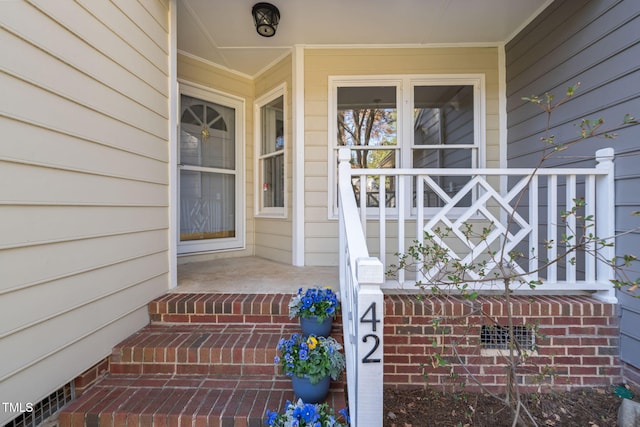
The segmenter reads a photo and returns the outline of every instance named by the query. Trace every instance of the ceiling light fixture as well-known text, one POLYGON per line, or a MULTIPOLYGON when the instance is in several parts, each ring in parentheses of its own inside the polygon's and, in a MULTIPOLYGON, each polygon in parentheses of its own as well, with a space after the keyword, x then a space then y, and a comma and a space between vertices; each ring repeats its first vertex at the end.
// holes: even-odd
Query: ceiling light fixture
POLYGON ((261 2, 254 5, 252 9, 252 13, 258 34, 265 37, 272 37, 275 33, 279 22, 280 16, 278 8, 270 3, 261 2))

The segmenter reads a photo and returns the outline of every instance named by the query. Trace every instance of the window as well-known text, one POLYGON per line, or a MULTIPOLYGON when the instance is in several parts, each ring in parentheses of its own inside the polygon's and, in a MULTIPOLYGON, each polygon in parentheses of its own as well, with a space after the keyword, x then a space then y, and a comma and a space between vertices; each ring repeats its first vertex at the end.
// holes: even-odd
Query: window
MULTIPOLYGON (((356 168, 396 168, 400 163, 400 154, 397 135, 397 88, 393 86, 372 86, 368 87, 337 87, 337 147, 347 146, 351 148, 351 163, 356 168)), ((366 184, 367 206, 379 207, 380 203, 379 196, 380 185, 385 185, 386 192, 385 203, 387 207, 395 207, 394 179, 388 177, 384 183, 380 183, 378 177, 367 177, 366 184)), ((352 182, 358 205, 360 205, 360 178, 354 177, 352 182)))
MULTIPOLYGON (((413 87, 413 121, 412 168, 457 168, 466 169, 477 167, 477 148, 474 135, 474 91, 472 85, 456 85, 426 86, 418 85, 413 87)), ((444 189, 448 196, 452 196, 465 185, 470 177, 458 176, 437 176, 435 179, 440 188, 444 189)), ((425 207, 443 207, 443 201, 431 190, 425 189, 425 207)), ((460 206, 470 206, 470 199, 461 201, 460 206)))
POLYGON ((285 130, 284 85, 256 100, 256 141, 257 163, 256 214, 263 216, 273 216, 282 217, 286 215, 285 206, 285 130))
MULTIPOLYGON (((332 78, 330 82, 330 104, 334 112, 330 117, 329 130, 334 136, 331 145, 330 170, 335 181, 337 170, 337 151, 343 147, 350 147, 353 168, 447 168, 466 169, 479 167, 483 164, 481 142, 485 138, 481 125, 481 109, 483 94, 483 80, 481 76, 439 77, 419 76, 372 78, 358 77, 332 78)), ((358 205, 360 205, 360 185, 366 185, 366 206, 378 208, 382 202, 392 213, 396 208, 397 183, 395 177, 387 177, 382 184, 379 177, 371 175, 363 184, 360 177, 354 177, 352 183, 358 205), (381 184, 385 186, 385 201, 379 201, 381 184)), ((454 194, 468 181, 469 177, 444 175, 433 178, 450 195, 454 194)), ((431 189, 425 189, 424 204, 426 208, 436 208, 444 204, 431 189)), ((332 181, 333 215, 336 213, 337 184, 332 181)), ((415 185, 412 185, 407 196, 414 201, 411 207, 415 209, 415 185)), ((460 206, 471 203, 469 198, 460 202, 460 206)))

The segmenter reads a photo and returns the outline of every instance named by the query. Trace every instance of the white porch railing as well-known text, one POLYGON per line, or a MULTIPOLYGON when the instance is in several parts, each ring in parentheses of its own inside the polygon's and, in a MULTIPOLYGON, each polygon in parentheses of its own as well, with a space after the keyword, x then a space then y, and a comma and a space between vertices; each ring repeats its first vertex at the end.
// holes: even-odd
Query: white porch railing
POLYGON ((383 423, 383 318, 384 306, 383 295, 380 287, 384 279, 383 264, 376 258, 369 257, 365 237, 358 219, 358 210, 351 185, 349 153, 340 153, 348 157, 345 161, 341 156, 339 189, 340 205, 340 290, 342 303, 343 329, 345 348, 349 411, 352 427, 382 427, 383 423))
MULTIPOLYGON (((385 267, 398 260, 386 261, 403 252, 415 241, 424 242, 425 231, 448 250, 451 257, 467 265, 486 257, 488 248, 505 245, 504 257, 512 250, 518 250, 525 255, 521 264, 511 264, 524 279, 543 281, 533 292, 565 291, 570 292, 583 291, 592 292, 596 298, 612 303, 618 302, 611 281, 615 271, 604 260, 612 260, 616 251, 610 246, 598 248, 598 257, 592 254, 594 247, 572 253, 570 257, 547 265, 547 260, 555 260, 564 250, 563 236, 579 236, 580 226, 573 215, 564 216, 561 212, 575 206, 575 199, 584 198, 585 204, 579 215, 593 218, 593 223, 585 232, 612 242, 615 231, 614 218, 614 182, 613 149, 601 149, 596 154, 596 168, 567 169, 351 169, 351 151, 345 147, 339 153, 340 273, 350 409, 355 425, 374 427, 382 424, 382 375, 383 303, 381 287, 385 267), (484 239, 468 239, 463 229, 468 223, 491 224, 491 230, 484 239), (377 242, 377 258, 371 258, 367 243, 377 242), (437 228, 450 230, 448 238, 438 238, 437 228), (364 203, 365 209, 358 209, 356 198, 364 203)), ((396 285, 412 289, 418 279, 424 284, 439 273, 435 267, 412 278, 406 277, 403 270, 399 270, 396 285)), ((479 280, 469 284, 469 288, 490 291, 500 284, 479 280)), ((490 270, 492 259, 485 270, 490 270)))
MULTIPOLYGON (((429 233, 437 243, 447 248, 451 257, 467 265, 486 257, 487 249, 505 244, 504 258, 513 250, 519 250, 527 261, 513 266, 525 281, 542 280, 535 292, 560 291, 592 291, 596 298, 609 302, 616 302, 615 292, 610 281, 614 276, 613 270, 604 260, 610 260, 616 255, 613 247, 598 248, 598 257, 593 257, 593 245, 586 251, 577 251, 556 263, 545 264, 561 255, 565 247, 562 236, 579 236, 581 230, 612 242, 615 233, 613 148, 596 152, 596 168, 511 169, 348 169, 350 177, 342 176, 355 191, 358 199, 368 201, 368 208, 357 211, 370 249, 377 240, 377 255, 385 267, 397 261, 394 254, 403 253, 414 241, 423 242, 425 233, 429 233), (491 224, 492 232, 481 241, 468 240, 463 230, 469 223, 481 225, 491 224), (563 216, 563 211, 571 209, 578 198, 584 198, 585 205, 578 213, 583 217, 593 217, 587 229, 578 224, 574 215, 563 216), (450 229, 448 239, 440 239, 436 230, 450 229), (359 184, 380 182, 374 192, 359 184), (436 207, 425 207, 425 193, 430 199, 430 203, 440 205, 436 207), (445 188, 437 183, 443 176, 446 170, 445 188), (459 188, 453 188, 452 182, 458 182, 459 188)), ((408 277, 403 270, 399 271, 396 285, 412 289, 417 280, 428 283, 438 272, 436 267, 417 277, 408 277)), ((488 291, 496 288, 497 283, 478 281, 470 283, 469 287, 488 291)))

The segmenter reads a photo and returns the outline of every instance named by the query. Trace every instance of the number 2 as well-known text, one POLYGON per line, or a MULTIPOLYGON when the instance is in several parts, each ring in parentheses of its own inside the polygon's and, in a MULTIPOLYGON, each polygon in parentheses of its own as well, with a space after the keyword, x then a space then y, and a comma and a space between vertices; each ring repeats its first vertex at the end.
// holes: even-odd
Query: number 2
POLYGON ((370 358, 372 354, 376 351, 379 346, 380 341, 378 336, 373 334, 368 334, 364 336, 362 340, 366 343, 369 337, 373 338, 375 342, 373 348, 363 357, 362 362, 363 363, 379 363, 382 361, 378 358, 370 358))

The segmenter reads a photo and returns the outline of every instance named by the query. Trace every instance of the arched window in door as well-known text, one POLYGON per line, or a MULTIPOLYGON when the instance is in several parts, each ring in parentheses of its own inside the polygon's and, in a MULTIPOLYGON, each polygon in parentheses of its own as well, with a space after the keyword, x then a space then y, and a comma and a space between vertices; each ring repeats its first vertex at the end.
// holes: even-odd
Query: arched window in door
POLYGON ((179 252, 184 253, 228 248, 237 246, 238 228, 236 199, 237 187, 235 116, 237 109, 183 94, 181 98, 180 140, 179 144, 180 198, 180 239, 179 252))

